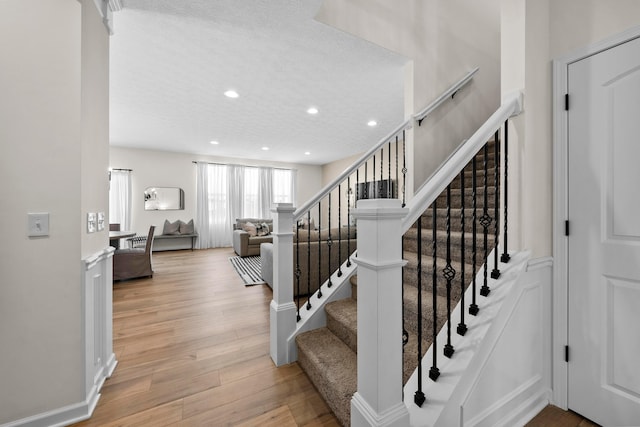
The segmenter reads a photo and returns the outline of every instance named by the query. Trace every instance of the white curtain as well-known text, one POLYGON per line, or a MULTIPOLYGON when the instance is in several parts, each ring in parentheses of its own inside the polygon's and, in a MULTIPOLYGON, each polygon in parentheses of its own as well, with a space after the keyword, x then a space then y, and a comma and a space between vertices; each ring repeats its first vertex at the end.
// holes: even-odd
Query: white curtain
POLYGON ((272 218, 271 206, 274 200, 273 177, 273 168, 259 168, 258 173, 259 173, 258 182, 259 187, 258 198, 258 206, 259 218, 272 218))
POLYGON ((292 203, 296 205, 296 170, 278 169, 273 169, 272 175, 273 185, 273 190, 272 199, 273 203, 292 203))
POLYGON ((231 165, 210 164, 197 162, 197 202, 196 225, 199 234, 198 249, 232 246, 233 225, 236 219, 245 217, 266 218, 272 218, 271 207, 273 202, 294 202, 295 188, 295 171, 268 168, 231 165))
POLYGON ((132 202, 131 179, 131 171, 125 170, 112 170, 110 180, 109 203, 109 223, 119 223, 121 230, 131 230, 131 208, 132 202))
POLYGON ((196 246, 200 249, 204 249, 212 247, 211 242, 211 236, 209 214, 210 207, 209 204, 209 193, 208 176, 209 169, 207 163, 197 162, 196 166, 197 170, 196 185, 196 209, 195 228, 198 233, 198 237, 196 246))

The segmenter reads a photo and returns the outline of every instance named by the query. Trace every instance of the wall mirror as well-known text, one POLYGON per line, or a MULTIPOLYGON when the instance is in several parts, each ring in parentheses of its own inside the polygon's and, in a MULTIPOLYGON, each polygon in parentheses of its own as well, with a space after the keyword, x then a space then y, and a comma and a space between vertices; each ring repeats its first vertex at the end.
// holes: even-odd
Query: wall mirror
POLYGON ((165 187, 147 187, 144 192, 144 198, 145 210, 180 210, 184 209, 184 192, 181 188, 165 187))

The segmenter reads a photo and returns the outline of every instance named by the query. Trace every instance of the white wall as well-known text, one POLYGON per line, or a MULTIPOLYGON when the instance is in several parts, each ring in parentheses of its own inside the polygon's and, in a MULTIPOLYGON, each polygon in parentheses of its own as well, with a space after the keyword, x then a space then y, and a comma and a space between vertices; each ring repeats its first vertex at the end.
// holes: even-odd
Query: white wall
POLYGON ((106 33, 93 2, 42 0, 31 2, 4 0, 0 17, 0 49, 2 60, 0 71, 0 141, 2 148, 0 202, 1 233, 5 242, 0 248, 0 374, 0 424, 84 401, 84 349, 82 339, 81 259, 84 253, 107 245, 107 232, 89 238, 84 235, 83 212, 85 206, 95 209, 107 209, 103 191, 90 200, 88 193, 106 183, 106 174, 100 179, 90 170, 82 171, 81 160, 85 153, 90 157, 101 157, 107 137, 104 119, 93 120, 106 108, 105 73, 89 76, 105 59, 106 33), (27 238, 27 212, 49 212, 49 237, 27 238), (92 98, 83 98, 83 90, 92 98))
POLYGON ((322 168, 318 166, 259 161, 255 160, 209 156, 152 150, 138 149, 111 146, 110 151, 109 167, 115 168, 132 169, 132 228, 136 233, 145 235, 150 225, 157 225, 156 233, 161 233, 164 220, 174 221, 178 219, 188 221, 196 216, 196 167, 193 161, 202 161, 253 166, 268 166, 295 169, 297 173, 298 186, 297 191, 297 200, 300 205, 322 188, 322 168), (185 209, 173 211, 144 211, 143 195, 145 188, 153 186, 180 187, 185 191, 185 209))
POLYGON ((500 75, 500 0, 488 0, 480 2, 468 0, 412 0, 399 3, 392 0, 325 0, 316 19, 404 55, 413 60, 413 67, 408 67, 405 78, 406 115, 418 112, 469 71, 477 66, 481 68, 470 85, 423 123, 422 127, 415 129, 413 137, 413 175, 415 189, 421 185, 460 142, 469 137, 499 105, 500 75))
POLYGON ((510 233, 514 246, 531 250, 534 257, 552 255, 552 202, 553 192, 552 169, 552 109, 551 60, 615 34, 640 23, 640 2, 629 0, 608 1, 604 0, 503 0, 502 17, 502 92, 507 93, 516 89, 525 89, 524 113, 512 121, 512 131, 510 135, 510 174, 511 196, 509 209, 511 229, 510 233))

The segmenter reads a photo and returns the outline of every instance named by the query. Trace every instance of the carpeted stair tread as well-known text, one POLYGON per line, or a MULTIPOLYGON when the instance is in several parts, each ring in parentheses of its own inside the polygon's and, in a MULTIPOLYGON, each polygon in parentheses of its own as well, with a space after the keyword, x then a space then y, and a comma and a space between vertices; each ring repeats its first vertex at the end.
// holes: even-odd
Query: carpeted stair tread
POLYGON ((350 282, 352 290, 352 299, 356 300, 357 302, 357 274, 355 274, 350 277, 350 282))
POLYGON ((327 328, 335 335, 348 345, 353 352, 357 352, 357 301, 351 298, 339 300, 326 304, 325 309, 327 317, 327 328))
POLYGON ((334 413, 343 426, 350 426, 350 407, 351 399, 357 388, 357 356, 348 346, 326 328, 321 328, 300 334, 296 338, 298 349, 298 362, 334 413))

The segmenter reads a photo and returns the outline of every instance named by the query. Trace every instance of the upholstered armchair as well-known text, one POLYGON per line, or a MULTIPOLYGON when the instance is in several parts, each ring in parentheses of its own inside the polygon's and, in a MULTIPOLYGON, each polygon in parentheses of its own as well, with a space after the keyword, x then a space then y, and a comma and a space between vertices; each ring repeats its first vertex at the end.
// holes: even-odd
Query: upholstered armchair
POLYGON ((153 277, 152 260, 152 248, 155 226, 151 226, 147 238, 145 248, 131 248, 116 250, 113 259, 113 281, 124 280, 141 277, 153 277))

